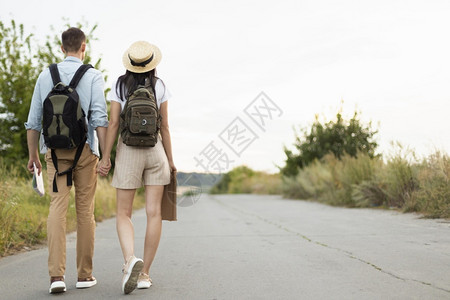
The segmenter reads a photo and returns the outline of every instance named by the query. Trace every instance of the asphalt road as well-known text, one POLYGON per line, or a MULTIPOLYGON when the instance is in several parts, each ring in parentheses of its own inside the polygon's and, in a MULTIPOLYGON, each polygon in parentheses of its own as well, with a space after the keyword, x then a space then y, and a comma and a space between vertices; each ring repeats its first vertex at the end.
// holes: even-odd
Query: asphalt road
MULTIPOLYGON (((179 209, 179 222, 164 222, 162 239, 151 273, 154 285, 148 290, 137 290, 126 296, 120 293, 122 258, 115 230, 115 220, 111 219, 98 224, 96 232, 96 245, 94 273, 99 283, 95 287, 84 290, 75 289, 76 278, 75 257, 75 234, 68 235, 67 266, 66 280, 68 292, 58 295, 48 295, 47 252, 45 248, 0 259, 0 299, 47 299, 56 297, 62 299, 264 299, 450 299, 450 222, 443 220, 427 220, 413 214, 403 214, 393 211, 370 209, 350 209, 331 207, 309 202, 282 199, 277 196, 230 195, 213 196, 203 195, 195 205, 179 209)), ((145 213, 139 210, 134 216, 137 254, 142 254, 145 213)))

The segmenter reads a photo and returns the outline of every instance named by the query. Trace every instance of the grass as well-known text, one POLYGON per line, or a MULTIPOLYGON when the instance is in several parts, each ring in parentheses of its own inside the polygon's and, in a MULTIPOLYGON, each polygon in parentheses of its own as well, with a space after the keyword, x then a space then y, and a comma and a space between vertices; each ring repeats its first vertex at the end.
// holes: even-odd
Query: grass
MULTIPOLYGON (((24 171, 15 166, 7 165, 0 158, 0 256, 4 256, 12 253, 25 247, 29 247, 45 241, 47 232, 46 226, 50 196, 47 194, 42 197, 38 196, 31 187, 31 175, 23 175, 24 171)), ((115 209, 116 205, 115 196, 115 189, 110 184, 110 179, 99 177, 97 187, 94 213, 96 221, 100 222, 115 215, 115 209)), ((66 230, 69 232, 76 230, 76 215, 74 199, 74 189, 72 189, 67 214, 67 224, 66 230)), ((144 199, 142 191, 138 191, 134 204, 134 208, 140 208, 144 206, 144 199)), ((45 189, 48 190, 47 178, 45 170, 43 170, 45 189)))
POLYGON ((448 155, 438 152, 420 160, 415 157, 414 152, 400 148, 397 152, 387 157, 386 161, 379 157, 372 158, 360 152, 356 158, 345 155, 340 161, 332 155, 328 155, 321 160, 317 161, 302 169, 295 178, 283 178, 283 195, 288 198, 309 199, 332 205, 352 207, 393 207, 401 209, 406 212, 421 212, 425 217, 438 218, 450 218, 450 160, 448 155))

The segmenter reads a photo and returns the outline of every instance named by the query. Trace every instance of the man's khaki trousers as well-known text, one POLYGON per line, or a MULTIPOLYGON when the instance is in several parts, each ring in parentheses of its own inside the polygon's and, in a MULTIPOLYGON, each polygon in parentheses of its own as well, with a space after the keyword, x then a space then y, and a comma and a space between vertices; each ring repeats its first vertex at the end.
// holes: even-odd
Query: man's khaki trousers
MULTIPOLYGON (((75 202, 77 218, 77 269, 79 278, 89 278, 92 274, 95 230, 94 209, 94 198, 97 182, 97 178, 96 169, 98 161, 97 156, 93 154, 88 144, 86 144, 76 167, 73 172, 73 184, 75 188, 75 202)), ((66 216, 69 203, 71 186, 67 186, 67 175, 57 176, 57 183, 58 193, 53 192, 53 182, 55 170, 50 150, 45 155, 51 199, 47 224, 48 246, 49 251, 48 264, 50 276, 62 276, 65 274, 66 260, 66 216)), ((75 155, 76 149, 69 150, 57 149, 56 154, 58 161, 58 171, 62 172, 68 169, 73 163, 75 155)))

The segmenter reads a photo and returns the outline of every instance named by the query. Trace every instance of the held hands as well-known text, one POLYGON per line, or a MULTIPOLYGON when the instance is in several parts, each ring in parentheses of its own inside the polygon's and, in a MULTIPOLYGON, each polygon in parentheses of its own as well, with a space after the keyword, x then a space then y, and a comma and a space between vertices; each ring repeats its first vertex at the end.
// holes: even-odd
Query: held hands
POLYGON ((102 176, 107 176, 109 171, 111 168, 111 162, 109 158, 108 159, 102 158, 98 164, 97 171, 97 173, 101 175, 102 176))

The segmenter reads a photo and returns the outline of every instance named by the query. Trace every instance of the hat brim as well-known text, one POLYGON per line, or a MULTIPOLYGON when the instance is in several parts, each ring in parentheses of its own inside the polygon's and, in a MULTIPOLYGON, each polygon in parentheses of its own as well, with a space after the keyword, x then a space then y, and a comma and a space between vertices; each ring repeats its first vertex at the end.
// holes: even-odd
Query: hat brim
POLYGON ((123 64, 125 68, 129 71, 136 73, 143 73, 148 72, 156 68, 156 67, 162 59, 162 55, 160 49, 154 45, 152 45, 152 51, 154 56, 151 62, 146 65, 146 66, 142 67, 138 66, 134 66, 132 65, 128 56, 128 48, 125 52, 123 56, 123 64))

